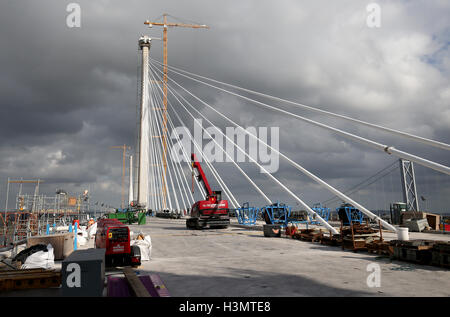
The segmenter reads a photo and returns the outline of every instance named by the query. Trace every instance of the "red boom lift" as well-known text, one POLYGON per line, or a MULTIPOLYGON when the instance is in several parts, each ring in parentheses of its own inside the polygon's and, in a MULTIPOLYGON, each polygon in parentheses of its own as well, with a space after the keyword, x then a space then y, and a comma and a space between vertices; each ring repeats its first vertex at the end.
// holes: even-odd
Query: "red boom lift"
POLYGON ((221 191, 212 191, 200 164, 197 160, 196 155, 192 152, 191 157, 193 169, 198 171, 197 179, 202 183, 207 194, 205 200, 198 201, 192 205, 190 217, 186 221, 187 228, 192 228, 201 229, 208 226, 211 228, 227 228, 230 223, 229 211, 228 206, 228 200, 221 200, 221 191))

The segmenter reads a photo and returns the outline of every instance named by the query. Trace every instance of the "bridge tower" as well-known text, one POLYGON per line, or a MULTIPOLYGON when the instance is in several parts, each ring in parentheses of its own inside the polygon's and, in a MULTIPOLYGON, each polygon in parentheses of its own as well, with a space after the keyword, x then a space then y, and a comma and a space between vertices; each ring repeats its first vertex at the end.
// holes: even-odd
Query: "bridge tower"
POLYGON ((149 104, 151 101, 149 87, 149 55, 151 44, 151 38, 147 36, 142 36, 139 40, 139 48, 142 52, 141 87, 139 132, 138 143, 139 152, 138 159, 137 184, 137 202, 145 208, 149 208, 149 162, 150 144, 149 140, 150 136, 150 117, 151 113, 149 104))
POLYGON ((407 211, 419 211, 416 186, 414 168, 413 162, 408 160, 403 159, 399 159, 401 175, 401 180, 403 192, 403 199, 407 206, 407 211))

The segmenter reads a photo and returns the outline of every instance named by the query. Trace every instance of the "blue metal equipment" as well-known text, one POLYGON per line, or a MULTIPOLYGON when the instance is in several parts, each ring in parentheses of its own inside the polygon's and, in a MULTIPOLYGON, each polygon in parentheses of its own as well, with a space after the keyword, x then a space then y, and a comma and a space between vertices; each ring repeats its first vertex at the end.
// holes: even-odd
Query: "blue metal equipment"
POLYGON ((290 219, 292 207, 281 204, 278 202, 271 205, 266 206, 261 208, 261 212, 266 224, 279 224, 283 227, 287 227, 288 223, 294 220, 290 219))
POLYGON ((260 212, 259 208, 253 207, 249 207, 249 203, 247 202, 245 203, 244 203, 242 207, 235 209, 235 214, 239 224, 244 225, 248 225, 250 226, 255 225, 260 212))
MULTIPOLYGON (((322 207, 321 203, 315 203, 311 209, 316 212, 319 216, 327 222, 328 222, 330 215, 331 211, 330 208, 322 207)), ((311 218, 310 224, 318 225, 322 224, 318 221, 317 221, 313 218, 312 220, 311 218)))
POLYGON ((350 221, 353 223, 357 223, 362 224, 363 218, 363 213, 351 205, 349 204, 344 204, 339 207, 340 208, 335 208, 339 216, 339 219, 343 221, 343 225, 347 225, 346 226, 350 225, 350 221))

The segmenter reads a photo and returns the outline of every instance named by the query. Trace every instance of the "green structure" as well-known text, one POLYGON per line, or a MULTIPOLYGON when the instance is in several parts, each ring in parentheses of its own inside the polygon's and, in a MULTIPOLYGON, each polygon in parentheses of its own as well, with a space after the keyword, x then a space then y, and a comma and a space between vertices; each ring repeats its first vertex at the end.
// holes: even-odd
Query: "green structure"
POLYGON ((115 213, 110 213, 105 215, 109 219, 116 219, 121 222, 125 224, 130 224, 137 223, 138 225, 142 225, 146 224, 146 213, 142 211, 137 210, 121 209, 117 209, 115 213))

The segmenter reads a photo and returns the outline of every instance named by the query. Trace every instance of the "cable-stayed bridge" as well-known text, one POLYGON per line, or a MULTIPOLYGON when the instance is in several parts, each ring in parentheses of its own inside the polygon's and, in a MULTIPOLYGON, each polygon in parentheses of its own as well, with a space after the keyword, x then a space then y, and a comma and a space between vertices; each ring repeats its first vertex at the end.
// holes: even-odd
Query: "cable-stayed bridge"
MULTIPOLYGON (((158 61, 150 57, 151 37, 142 37, 139 41, 142 59, 139 122, 139 134, 136 154, 138 158, 134 198, 143 206, 154 211, 167 210, 187 214, 194 202, 205 197, 206 193, 194 175, 191 163, 191 153, 195 153, 206 167, 209 174, 223 192, 233 209, 242 206, 242 188, 255 193, 261 203, 270 204, 277 202, 282 195, 289 198, 298 208, 306 211, 332 232, 336 230, 316 213, 299 190, 291 186, 259 159, 257 148, 262 147, 279 159, 279 164, 290 166, 297 174, 306 176, 313 184, 329 192, 320 202, 324 205, 334 207, 344 202, 355 206, 370 219, 379 222, 387 229, 396 231, 395 227, 377 215, 380 211, 388 210, 390 202, 404 201, 412 211, 439 207, 433 201, 447 198, 450 170, 448 166, 382 142, 358 135, 296 113, 296 108, 319 115, 345 121, 347 125, 355 125, 388 134, 446 152, 450 149, 449 144, 307 105, 273 96, 197 74, 158 61), (209 100, 193 92, 192 85, 199 85, 204 89, 210 89, 254 105, 254 111, 262 111, 284 116, 326 131, 350 142, 354 142, 370 151, 374 150, 389 157, 391 163, 381 170, 374 170, 373 175, 349 188, 342 188, 325 181, 318 173, 312 173, 298 161, 279 151, 278 144, 272 145, 274 130, 269 141, 268 132, 245 127, 240 124, 239 113, 227 115, 209 100), (261 185, 254 174, 246 172, 243 163, 255 165, 263 176, 272 182, 270 188, 261 185), (241 177, 227 178, 218 166, 225 162, 241 177), (420 169, 425 185, 418 191, 415 168, 420 169), (203 139, 208 137, 209 143, 203 147, 203 139), (273 104, 283 103, 289 110, 273 104), (220 129, 221 124, 227 126, 225 132, 220 129), (274 197, 273 192, 280 192, 279 197, 274 197), (442 197, 435 197, 438 191, 442 197), (239 192, 234 191, 239 186, 239 192)), ((252 122, 256 127, 259 122, 252 122)), ((448 211, 442 208, 440 212, 448 211)))

